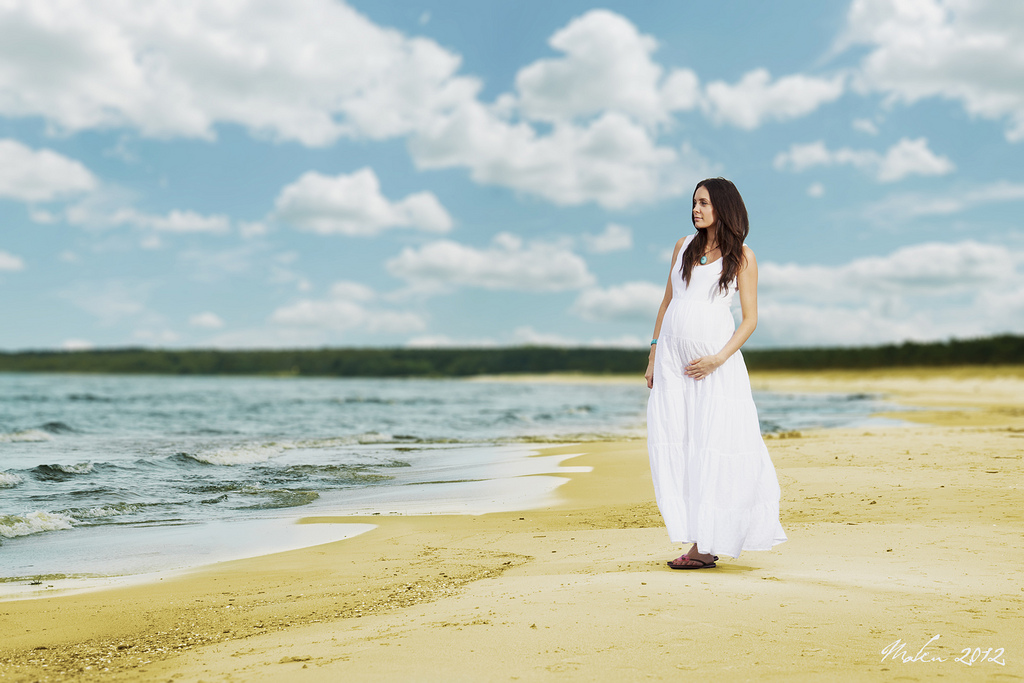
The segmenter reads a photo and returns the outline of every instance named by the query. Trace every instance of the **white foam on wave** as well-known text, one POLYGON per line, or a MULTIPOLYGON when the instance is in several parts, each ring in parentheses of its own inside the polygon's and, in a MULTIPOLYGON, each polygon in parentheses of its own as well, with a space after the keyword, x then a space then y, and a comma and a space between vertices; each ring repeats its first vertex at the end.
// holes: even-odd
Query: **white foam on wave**
POLYGON ((286 447, 278 444, 268 444, 264 445, 247 445, 217 449, 189 455, 189 457, 197 461, 215 465, 227 466, 265 462, 282 454, 286 447))
POLYGON ((360 444, 366 444, 387 443, 394 440, 392 435, 384 433, 374 432, 367 432, 356 436, 357 439, 360 444))
POLYGON ((333 437, 318 439, 307 439, 295 441, 283 441, 267 444, 249 444, 220 448, 187 455, 191 459, 213 465, 228 466, 266 462, 288 451, 298 449, 324 449, 361 444, 391 443, 394 439, 393 435, 374 432, 369 432, 353 436, 333 437))
POLYGON ((60 513, 52 513, 41 511, 35 511, 21 515, 8 515, 0 516, 0 536, 11 538, 52 531, 71 529, 74 525, 75 520, 70 516, 60 513))
POLYGON ((359 442, 357 437, 349 436, 343 436, 341 437, 330 437, 315 439, 305 439, 282 445, 285 448, 322 449, 349 446, 359 442))
POLYGON ((94 464, 91 462, 83 462, 81 463, 66 465, 62 465, 58 464, 50 465, 51 468, 70 474, 87 474, 94 471, 94 464))
POLYGON ((131 514, 136 512, 141 508, 138 505, 127 504, 116 506, 100 506, 92 508, 74 510, 72 520, 76 522, 87 519, 96 519, 131 514))
POLYGON ((12 488, 24 482, 24 478, 21 476, 12 472, 0 471, 0 488, 12 488))
POLYGON ((36 429, 23 430, 7 433, 0 433, 0 442, 45 442, 53 439, 52 435, 44 431, 36 429))
POLYGON ((265 462, 281 455, 287 451, 299 449, 326 449, 350 446, 357 444, 363 445, 405 443, 408 439, 398 438, 389 433, 367 432, 356 435, 292 441, 287 440, 266 444, 249 444, 226 447, 195 453, 190 453, 186 456, 198 462, 222 466, 230 466, 265 462))

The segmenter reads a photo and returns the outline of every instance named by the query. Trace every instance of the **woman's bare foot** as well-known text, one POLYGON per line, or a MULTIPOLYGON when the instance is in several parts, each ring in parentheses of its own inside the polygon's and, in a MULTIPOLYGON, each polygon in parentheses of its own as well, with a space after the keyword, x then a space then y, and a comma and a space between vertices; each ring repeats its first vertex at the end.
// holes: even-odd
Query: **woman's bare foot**
POLYGON ((719 557, 709 554, 698 553, 696 544, 694 544, 688 552, 675 560, 669 561, 668 564, 672 569, 690 569, 711 568, 716 566, 715 563, 719 557))
POLYGON ((694 543, 685 555, 689 558, 694 560, 698 560, 703 563, 708 564, 715 562, 718 558, 711 554, 707 554, 699 553, 698 548, 696 543, 694 543))

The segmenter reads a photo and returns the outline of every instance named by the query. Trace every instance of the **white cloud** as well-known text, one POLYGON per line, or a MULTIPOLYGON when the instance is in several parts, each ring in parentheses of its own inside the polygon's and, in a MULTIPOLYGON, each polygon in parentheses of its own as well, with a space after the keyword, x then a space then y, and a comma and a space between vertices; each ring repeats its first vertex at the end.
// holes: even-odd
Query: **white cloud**
POLYGON ((606 10, 591 10, 571 22, 552 36, 548 44, 565 56, 537 61, 519 70, 516 79, 518 97, 510 96, 525 118, 559 122, 611 111, 623 114, 648 126, 670 122, 671 112, 695 109, 700 104, 712 119, 748 129, 756 128, 768 119, 783 120, 800 117, 841 96, 845 85, 844 77, 819 78, 801 75, 791 75, 772 82, 770 74, 762 68, 749 72, 735 86, 719 81, 708 84, 702 94, 698 77, 690 69, 676 68, 664 78, 664 68, 651 59, 658 43, 653 37, 643 34, 625 17, 606 10))
MULTIPOLYGON (((214 138, 219 125, 236 124, 254 135, 324 147, 343 137, 382 139, 405 137, 418 168, 466 168, 475 182, 509 188, 562 205, 596 203, 612 210, 687 194, 694 182, 716 170, 687 144, 671 147, 661 143, 658 133, 674 124, 672 113, 705 106, 714 119, 750 128, 766 120, 800 117, 842 94, 843 79, 792 75, 773 81, 763 69, 747 74, 738 85, 711 84, 703 94, 697 75, 685 67, 667 70, 651 58, 657 43, 622 16, 601 9, 585 13, 552 35, 551 46, 562 54, 528 64, 517 74, 515 91, 500 94, 492 105, 479 100, 480 80, 459 74, 461 57, 434 42, 377 26, 342 1, 324 0, 208 2, 159 0, 145 5, 102 0, 67 7, 58 0, 12 0, 0 10, 0 117, 43 117, 54 129, 70 131, 117 127, 135 129, 145 136, 214 138)), ((339 202, 321 187, 294 206, 311 230, 373 232, 380 218, 370 205, 339 202)), ((399 212, 410 225, 441 231, 450 220, 432 194, 408 197, 399 212)))
POLYGON ((269 232, 268 226, 262 222, 256 221, 254 222, 243 222, 239 223, 239 234, 244 238, 248 239, 258 237, 265 235, 269 232))
POLYGON ((231 220, 225 215, 205 215, 189 210, 173 210, 164 215, 142 212, 130 207, 112 208, 110 204, 119 202, 116 190, 108 196, 102 192, 66 209, 65 216, 69 224, 97 228, 128 226, 150 231, 169 233, 202 233, 223 234, 231 230, 231 220))
POLYGON ((626 283, 604 289, 600 288, 587 289, 580 293, 572 308, 575 313, 587 320, 633 320, 653 322, 664 295, 665 287, 651 283, 639 281, 626 283))
POLYGON ((189 318, 189 324, 192 326, 207 329, 219 329, 224 327, 225 323, 219 316, 212 312, 203 312, 198 314, 194 315, 189 318))
POLYGON ((23 259, 0 249, 0 272, 11 272, 23 270, 25 266, 23 259))
MULTIPOLYGON (((0 138, 0 197, 32 202, 48 201, 92 190, 97 186, 97 180, 84 165, 48 149, 34 150, 15 140, 0 138)), ((2 38, 0 38, 0 51, 3 51, 2 38)))
POLYGON ((694 183, 709 172, 710 164, 688 146, 678 149, 658 145, 645 127, 619 112, 606 112, 592 121, 579 125, 567 123, 554 124, 550 134, 540 135, 529 123, 509 123, 483 104, 472 102, 437 120, 411 138, 410 149, 418 166, 422 168, 467 167, 476 182, 507 187, 539 196, 560 205, 576 205, 591 202, 613 209, 687 193, 694 183))
POLYGON ((685 194, 696 180, 709 174, 712 166, 687 144, 675 149, 658 143, 655 124, 671 124, 671 112, 694 108, 700 96, 699 80, 692 71, 677 68, 663 78, 664 69, 650 58, 657 41, 640 33, 628 19, 604 10, 593 10, 577 18, 552 36, 551 45, 565 56, 539 60, 521 69, 516 78, 516 93, 503 93, 492 106, 470 98, 431 118, 411 135, 409 149, 420 168, 466 167, 476 182, 507 187, 538 196, 560 205, 577 205, 590 202, 614 209, 685 194), (550 133, 539 134, 536 121, 551 123, 550 133))
POLYGON ((855 119, 852 123, 852 127, 856 130, 873 136, 878 134, 879 130, 876 124, 871 119, 864 119, 855 119))
POLYGON ((890 182, 899 180, 909 175, 919 175, 934 176, 947 174, 955 170, 955 165, 946 157, 936 155, 929 149, 925 138, 919 138, 913 141, 903 137, 897 144, 890 148, 882 159, 878 171, 878 179, 883 182, 890 182))
POLYGON ((388 228, 407 227, 433 232, 448 232, 452 226, 452 219, 433 193, 421 192, 410 195, 400 201, 392 202, 382 195, 378 177, 371 168, 363 168, 351 174, 341 174, 331 177, 310 171, 282 189, 275 202, 274 217, 302 229, 321 234, 372 235, 388 228))
POLYGON ((60 220, 58 215, 50 211, 36 208, 32 208, 29 212, 30 220, 38 224, 53 224, 60 220))
POLYGON ((240 246, 223 249, 190 248, 179 253, 178 260, 182 267, 179 273, 201 282, 216 282, 245 274, 253 270, 261 256, 262 247, 247 241, 240 246))
POLYGON ((646 347, 649 341, 634 335, 622 335, 610 338, 595 338, 588 340, 581 340, 554 333, 540 332, 529 326, 522 326, 515 329, 513 333, 514 344, 532 346, 566 347, 616 348, 637 349, 646 347))
POLYGON ((825 188, 823 184, 819 182, 815 182, 810 185, 807 190, 808 196, 815 198, 819 198, 825 195, 825 188))
POLYGON ((814 111, 822 105, 837 100, 843 93, 846 81, 842 75, 829 78, 820 78, 798 74, 784 77, 772 82, 770 73, 762 68, 747 72, 735 86, 719 81, 709 83, 705 89, 705 98, 701 104, 713 120, 730 124, 748 130, 755 129, 768 120, 782 121, 802 117, 814 111))
POLYGON ((586 341, 559 334, 538 331, 530 326, 520 326, 513 331, 510 339, 501 344, 493 338, 472 338, 460 339, 442 335, 424 335, 410 339, 405 345, 409 348, 491 348, 503 345, 513 345, 563 347, 627 348, 634 349, 646 347, 648 341, 634 335, 624 335, 608 338, 596 338, 586 341))
POLYGON ((161 232, 184 233, 206 232, 211 233, 222 233, 230 230, 230 221, 226 216, 220 215, 206 216, 193 211, 173 210, 164 216, 144 214, 128 210, 128 216, 126 221, 161 232))
POLYGON ((65 351, 87 351, 92 349, 96 346, 90 341, 77 338, 70 338, 62 342, 61 349, 65 351))
POLYGON ((348 281, 340 281, 335 283, 331 286, 330 293, 332 298, 337 299, 348 300, 362 303, 371 301, 377 297, 376 292, 371 288, 360 283, 348 281))
POLYGON ((498 343, 494 339, 486 338, 476 338, 458 339, 445 335, 436 334, 432 335, 422 335, 411 338, 406 342, 405 346, 409 348, 490 348, 497 347, 498 343))
POLYGON ((430 243, 418 248, 407 248, 386 263, 389 273, 418 286, 437 287, 457 286, 476 287, 495 290, 555 291, 576 289, 590 285, 594 281, 583 259, 563 246, 534 241, 526 246, 519 237, 506 233, 499 233, 489 248, 479 249, 447 240, 430 243))
POLYGON ((686 111, 696 108, 702 96, 697 75, 689 69, 677 68, 672 71, 665 80, 662 87, 662 98, 664 107, 670 111, 686 111))
POLYGON ((867 217, 878 223, 890 223, 894 221, 912 219, 917 217, 954 214, 977 206, 1002 202, 1024 201, 1024 183, 1013 183, 1005 181, 1000 181, 985 186, 937 195, 914 193, 900 194, 889 197, 884 200, 870 205, 866 212, 867 217))
POLYGON ((514 329, 513 336, 516 344, 530 346, 567 347, 575 347, 581 345, 578 340, 553 333, 547 333, 539 332, 529 326, 522 326, 514 329))
POLYGON ((573 20, 550 38, 549 45, 566 56, 539 60, 521 69, 516 76, 519 107, 524 116, 537 120, 561 121, 598 114, 610 110, 625 114, 647 125, 666 122, 671 109, 688 109, 694 107, 699 91, 696 76, 689 70, 677 70, 663 83, 663 68, 650 58, 658 44, 653 37, 641 34, 628 19, 607 10, 592 10, 573 20))
POLYGON ((925 243, 904 247, 885 256, 865 257, 836 266, 761 263, 759 271, 760 309, 757 342, 788 346, 841 344, 847 345, 976 336, 1019 330, 1024 317, 1024 297, 998 296, 1024 291, 1024 252, 1002 246, 965 241, 957 243, 925 243))
POLYGON ((329 0, 294 0, 289 3, 244 1, 214 4, 200 0, 160 0, 143 4, 98 0, 71 5, 55 0, 12 0, 0 10, 0 116, 39 116, 68 131, 117 126, 133 126, 146 136, 213 138, 217 123, 236 123, 259 135, 315 146, 329 145, 343 135, 382 138, 406 134, 434 111, 475 92, 476 81, 454 77, 461 58, 427 39, 405 37, 396 31, 378 27, 346 4, 329 0))
POLYGON ((649 339, 647 338, 627 334, 615 337, 603 338, 593 338, 585 344, 591 347, 605 348, 635 349, 647 349, 649 346, 649 339))
POLYGON ((860 64, 859 87, 887 94, 891 101, 913 103, 926 98, 937 97, 958 102, 972 115, 992 120, 1005 120, 1008 125, 1006 135, 1010 141, 1024 140, 1024 89, 1020 87, 1024 66, 1024 7, 1019 3, 994 0, 854 0, 848 12, 846 29, 837 46, 841 50, 854 45, 868 45, 869 51, 860 64))
POLYGON ((230 331, 217 333, 202 342, 205 347, 228 349, 263 348, 273 349, 322 347, 332 341, 329 332, 308 327, 286 327, 265 325, 251 328, 234 328, 230 331))
POLYGON ((628 250, 633 247, 633 237, 632 230, 628 227, 609 222, 604 231, 596 235, 584 234, 582 239, 587 249, 593 253, 609 253, 617 251, 628 250))
POLYGON ((948 174, 956 168, 953 162, 946 157, 937 155, 931 151, 925 138, 912 139, 902 138, 883 155, 871 150, 856 150, 844 147, 830 152, 822 141, 806 144, 795 144, 786 152, 779 153, 774 160, 775 169, 798 172, 817 166, 850 165, 872 175, 880 182, 894 182, 911 175, 922 175, 931 176, 948 174))
POLYGON ((371 289, 359 283, 347 282, 337 282, 332 288, 328 297, 324 299, 302 299, 277 309, 271 314, 270 321, 275 326, 297 329, 306 328, 318 331, 336 332, 359 331, 387 333, 417 332, 426 328, 426 322, 423 316, 416 312, 384 309, 380 304, 378 295, 371 289))
MULTIPOLYGON (((383 139, 408 136, 414 159, 420 168, 466 167, 475 181, 533 194, 566 206, 594 201, 612 209, 685 193, 709 165, 689 149, 659 146, 645 125, 666 119, 668 111, 694 107, 700 89, 693 73, 678 68, 662 80, 662 68, 649 59, 654 39, 640 35, 628 20, 605 11, 587 14, 557 33, 552 42, 569 51, 563 60, 544 60, 523 68, 519 96, 506 92, 494 106, 478 101, 479 80, 457 75, 461 58, 430 40, 378 27, 344 3, 327 0, 298 0, 288 3, 240 0, 231 4, 165 0, 141 5, 102 0, 65 8, 57 0, 15 1, 0 11, 0 116, 40 116, 56 127, 70 131, 129 126, 148 136, 213 138, 218 124, 239 124, 254 134, 316 146, 327 146, 343 136, 383 139), (557 116, 562 121, 544 135, 529 121, 557 116), (616 36, 614 55, 595 52, 596 40, 616 36), (549 87, 560 78, 573 82, 571 90, 554 94, 549 87), (503 117, 509 108, 526 119, 513 123, 503 117), (582 123, 568 120, 579 114, 595 117, 582 123)), ((439 212, 423 198, 418 210, 437 219, 439 212)))
POLYGON ((163 345, 172 344, 180 339, 179 335, 170 329, 162 328, 156 329, 144 328, 133 331, 132 338, 136 341, 152 345, 163 345))

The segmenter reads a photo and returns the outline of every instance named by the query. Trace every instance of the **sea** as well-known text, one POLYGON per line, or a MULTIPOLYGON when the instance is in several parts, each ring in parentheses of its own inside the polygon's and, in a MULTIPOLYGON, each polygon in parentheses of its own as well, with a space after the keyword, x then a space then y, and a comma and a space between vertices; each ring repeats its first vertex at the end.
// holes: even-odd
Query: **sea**
MULTIPOLYGON (((146 376, 0 373, 0 597, 18 593, 26 586, 52 586, 58 581, 146 575, 340 540, 373 528, 373 516, 403 514, 471 514, 526 509, 550 503, 566 473, 587 469, 564 463, 571 455, 537 457, 543 446, 644 437, 647 390, 642 377, 636 382, 456 379, 376 379, 146 376), (299 518, 361 515, 365 524, 295 524, 299 518)), ((862 394, 786 394, 754 392, 763 433, 878 423, 872 413, 893 409, 877 396, 862 394)))

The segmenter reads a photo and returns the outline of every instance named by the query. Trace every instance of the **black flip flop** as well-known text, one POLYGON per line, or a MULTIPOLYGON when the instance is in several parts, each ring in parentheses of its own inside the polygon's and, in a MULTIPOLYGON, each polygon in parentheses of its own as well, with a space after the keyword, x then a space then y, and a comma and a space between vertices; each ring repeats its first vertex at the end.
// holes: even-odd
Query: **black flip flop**
POLYGON ((695 558, 689 558, 686 554, 675 560, 669 561, 666 563, 671 569, 680 570, 685 570, 711 568, 716 567, 715 561, 719 560, 718 556, 714 556, 714 561, 707 563, 695 558), (689 562, 697 562, 701 564, 699 566, 678 564, 675 563, 679 560, 683 560, 689 562))

